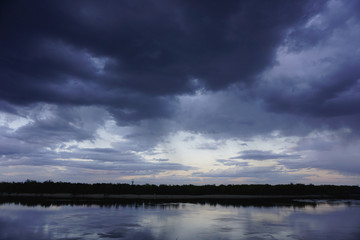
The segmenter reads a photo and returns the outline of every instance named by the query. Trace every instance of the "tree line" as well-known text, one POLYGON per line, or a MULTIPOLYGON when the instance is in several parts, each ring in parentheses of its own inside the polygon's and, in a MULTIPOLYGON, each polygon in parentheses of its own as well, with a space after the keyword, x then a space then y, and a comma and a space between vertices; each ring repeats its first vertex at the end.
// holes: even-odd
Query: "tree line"
POLYGON ((93 184, 81 183, 57 182, 50 181, 40 182, 29 180, 22 182, 0 182, 0 193, 60 193, 83 194, 147 194, 170 195, 206 195, 210 194, 221 195, 340 195, 344 196, 349 195, 360 195, 360 186, 349 186, 301 184, 281 184, 277 185, 263 184, 240 184, 218 185, 167 185, 163 184, 159 185, 149 184, 139 185, 119 183, 115 184, 111 183, 97 183, 93 184))

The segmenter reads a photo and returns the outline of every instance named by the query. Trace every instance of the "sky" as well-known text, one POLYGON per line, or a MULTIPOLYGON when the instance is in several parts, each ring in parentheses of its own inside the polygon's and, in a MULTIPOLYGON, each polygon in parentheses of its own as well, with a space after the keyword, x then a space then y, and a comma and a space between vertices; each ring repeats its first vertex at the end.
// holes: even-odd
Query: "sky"
POLYGON ((121 1, 32 1, 4 0, 0 5, 0 181, 45 180, 92 183, 99 182, 149 184, 283 184, 294 183, 315 184, 360 185, 360 1, 353 0, 307 1, 256 0, 232 1, 151 0, 121 1))

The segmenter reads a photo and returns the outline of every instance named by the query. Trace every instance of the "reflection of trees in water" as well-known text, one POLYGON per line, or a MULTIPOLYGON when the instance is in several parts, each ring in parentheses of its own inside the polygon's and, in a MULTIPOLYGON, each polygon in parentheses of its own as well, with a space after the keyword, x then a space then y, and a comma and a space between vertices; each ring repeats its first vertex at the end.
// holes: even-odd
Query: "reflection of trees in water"
POLYGON ((308 198, 308 195, 313 199, 317 197, 326 198, 348 199, 354 196, 359 198, 360 194, 360 187, 356 186, 313 185, 295 184, 271 185, 266 184, 246 185, 204 185, 200 186, 190 185, 157 185, 109 184, 101 183, 95 184, 73 183, 45 181, 45 182, 28 181, 15 183, 1 182, 0 185, 0 203, 11 203, 20 204, 28 206, 39 206, 47 207, 65 205, 80 205, 89 206, 96 205, 102 207, 135 207, 178 208, 183 203, 207 204, 213 206, 219 205, 224 206, 241 206, 245 207, 249 206, 260 207, 289 207, 302 208, 308 206, 315 207, 322 202, 311 200, 296 201, 292 195, 296 195, 302 198, 308 198), (130 194, 154 196, 149 199, 113 199, 106 197, 112 194, 130 194), (1 193, 30 193, 35 195, 33 197, 19 196, 7 196, 1 193), (37 197, 36 194, 54 194, 60 193, 69 197, 62 197, 58 198, 45 196, 37 197), (249 199, 231 199, 231 195, 248 195, 249 199), (163 200, 156 199, 156 196, 166 195, 173 196, 173 199, 163 200), (181 199, 182 195, 195 195, 199 199, 181 199), (96 198, 87 198, 88 194, 99 194, 104 197, 96 198), (224 195, 217 199, 208 198, 204 195, 224 195), (85 197, 81 197, 82 193, 85 197))
POLYGON ((280 207, 295 208, 316 207, 323 204, 334 205, 346 204, 348 206, 355 204, 353 200, 310 200, 304 199, 300 200, 294 199, 199 199, 191 200, 187 199, 181 200, 152 200, 146 199, 142 200, 138 199, 131 200, 127 199, 115 200, 84 200, 74 199, 70 200, 56 199, 32 198, 24 198, 4 197, 0 200, 0 204, 13 204, 31 207, 39 206, 44 207, 69 206, 88 206, 86 207, 97 206, 107 208, 117 208, 121 207, 142 208, 173 209, 178 209, 184 206, 184 204, 188 203, 213 206, 238 207, 254 207, 267 208, 280 207))

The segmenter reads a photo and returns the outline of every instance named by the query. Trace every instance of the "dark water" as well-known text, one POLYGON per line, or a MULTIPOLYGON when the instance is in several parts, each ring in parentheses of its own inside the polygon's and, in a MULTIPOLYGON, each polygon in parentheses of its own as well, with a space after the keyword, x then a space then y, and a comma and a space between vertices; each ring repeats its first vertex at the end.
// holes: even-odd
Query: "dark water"
POLYGON ((162 239, 166 240, 213 239, 318 239, 331 239, 360 240, 360 201, 310 201, 298 203, 269 205, 264 206, 247 204, 230 205, 190 203, 159 203, 150 205, 146 204, 132 203, 113 205, 74 205, 48 204, 47 206, 4 203, 0 204, 0 239, 28 240, 55 239, 129 239, 133 240, 162 239))

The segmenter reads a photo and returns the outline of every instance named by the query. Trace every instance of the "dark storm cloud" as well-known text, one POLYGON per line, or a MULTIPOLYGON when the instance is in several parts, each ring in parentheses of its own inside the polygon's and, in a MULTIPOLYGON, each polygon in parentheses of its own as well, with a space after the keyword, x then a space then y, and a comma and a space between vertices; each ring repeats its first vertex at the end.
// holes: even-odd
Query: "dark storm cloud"
POLYGON ((303 92, 297 96, 291 96, 283 94, 279 95, 271 94, 271 97, 267 98, 267 104, 269 109, 281 112, 293 113, 301 115, 311 115, 317 117, 336 117, 340 116, 353 115, 357 114, 360 106, 360 99, 358 95, 358 92, 360 88, 360 71, 358 66, 360 65, 360 59, 357 55, 357 59, 352 60, 348 59, 344 65, 336 63, 333 64, 337 69, 320 82, 311 84, 313 88, 309 91, 303 92))
POLYGON ((173 94, 190 93, 202 87, 213 90, 221 89, 235 82, 250 82, 255 76, 273 63, 275 51, 288 28, 306 20, 304 12, 314 5, 304 1, 228 1, 224 2, 212 1, 108 1, 6 1, 2 3, 0 25, 2 32, 0 70, 1 85, 0 96, 3 101, 20 105, 39 102, 62 104, 86 105, 93 104, 109 106, 109 111, 118 118, 127 121, 168 115, 171 110, 167 106, 173 94))
POLYGON ((359 28, 360 24, 360 5, 358 1, 329 1, 322 11, 312 17, 309 21, 290 30, 282 45, 284 51, 279 55, 290 55, 298 57, 296 69, 287 64, 288 68, 276 76, 276 80, 270 82, 260 94, 265 97, 265 102, 268 110, 277 112, 294 114, 324 119, 331 127, 348 126, 356 129, 356 123, 359 119, 360 100, 359 96, 360 82, 360 58, 358 44, 360 36, 359 28), (309 61, 308 65, 302 63, 309 61))

